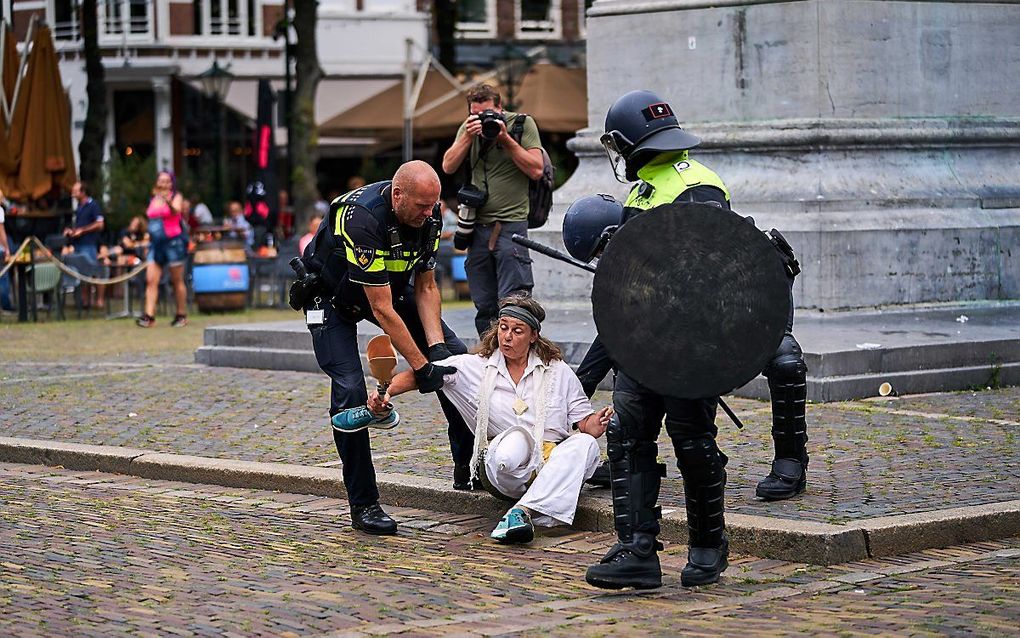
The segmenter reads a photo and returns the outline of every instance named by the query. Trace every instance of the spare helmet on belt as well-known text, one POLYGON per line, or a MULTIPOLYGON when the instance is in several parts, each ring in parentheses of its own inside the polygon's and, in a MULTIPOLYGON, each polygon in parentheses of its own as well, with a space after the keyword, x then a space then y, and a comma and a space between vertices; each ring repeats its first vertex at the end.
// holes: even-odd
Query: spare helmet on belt
POLYGON ((653 156, 659 152, 686 150, 697 146, 701 140, 680 127, 674 111, 666 101, 650 91, 638 90, 629 92, 617 99, 608 111, 605 122, 605 133, 600 140, 608 155, 617 179, 622 182, 637 180, 636 171, 653 156))
POLYGON ((572 203, 566 211, 562 229, 563 242, 568 253, 574 258, 587 263, 599 255, 623 220, 623 204, 610 195, 599 194, 585 196, 572 203))

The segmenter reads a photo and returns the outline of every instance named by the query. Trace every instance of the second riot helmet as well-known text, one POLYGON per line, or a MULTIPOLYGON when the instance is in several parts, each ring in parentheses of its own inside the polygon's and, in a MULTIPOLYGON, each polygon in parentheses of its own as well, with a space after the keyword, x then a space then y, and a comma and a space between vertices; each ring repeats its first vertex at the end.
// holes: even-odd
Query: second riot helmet
POLYGON ((568 253, 574 258, 587 263, 600 254, 623 219, 623 205, 610 195, 600 194, 581 197, 569 206, 565 214, 562 231, 563 242, 568 253))
POLYGON ((617 178, 621 182, 637 180, 637 170, 657 153, 690 149, 700 144, 700 139, 682 129, 672 108, 661 98, 650 91, 638 90, 629 92, 617 99, 608 111, 605 122, 605 133, 600 140, 607 152, 617 178))

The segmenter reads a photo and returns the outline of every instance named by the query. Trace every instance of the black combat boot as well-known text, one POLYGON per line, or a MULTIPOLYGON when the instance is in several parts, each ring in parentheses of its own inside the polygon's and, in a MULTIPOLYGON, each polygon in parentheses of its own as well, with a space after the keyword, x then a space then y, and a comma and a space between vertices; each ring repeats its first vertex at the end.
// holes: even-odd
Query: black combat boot
POLYGON ((728 566, 728 540, 724 535, 720 546, 715 548, 695 547, 689 547, 688 563, 681 572, 681 584, 685 587, 699 586, 717 582, 721 574, 728 566))
POLYGON ((806 487, 806 472, 809 458, 806 449, 807 438, 805 413, 806 383, 801 379, 790 382, 773 382, 770 378, 769 382, 772 404, 773 422, 772 434, 775 446, 775 456, 769 475, 758 483, 755 495, 768 501, 788 499, 803 492, 806 487))
POLYGON ((619 589, 629 587, 640 589, 649 589, 662 587, 662 573, 657 553, 663 546, 657 542, 655 536, 645 533, 637 532, 629 542, 620 542, 614 545, 598 563, 589 567, 586 573, 586 581, 593 586, 606 589, 619 589))
POLYGON ((587 484, 596 487, 607 488, 611 487, 610 463, 607 460, 597 467, 592 476, 584 481, 587 484))

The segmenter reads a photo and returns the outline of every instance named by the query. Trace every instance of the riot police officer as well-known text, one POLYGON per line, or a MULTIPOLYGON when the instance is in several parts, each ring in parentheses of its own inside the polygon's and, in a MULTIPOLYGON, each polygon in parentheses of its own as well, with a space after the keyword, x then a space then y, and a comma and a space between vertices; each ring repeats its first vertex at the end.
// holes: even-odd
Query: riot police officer
MULTIPOLYGON (((688 151, 701 141, 680 128, 671 108, 655 94, 647 91, 634 91, 621 97, 608 112, 603 140, 618 179, 629 182, 640 179, 629 194, 623 218, 664 203, 675 202, 709 203, 730 210, 729 194, 720 177, 699 162, 688 157, 688 151)), ((768 501, 791 498, 805 490, 808 461, 805 410, 807 369, 800 346, 793 334, 792 286, 799 267, 790 247, 778 232, 769 236, 780 251, 789 275, 791 308, 784 337, 774 357, 762 372, 767 379, 772 403, 774 454, 771 472, 757 484, 756 495, 768 501)), ((600 341, 597 337, 576 372, 586 392, 591 395, 612 366, 600 341)), ((575 223, 589 224, 591 220, 582 221, 579 216, 575 223)), ((596 477, 607 474, 596 471, 596 477)))
MULTIPOLYGON (((614 386, 614 404, 618 416, 607 432, 615 518, 619 541, 586 575, 588 582, 599 587, 657 587, 662 581, 657 555, 658 511, 655 504, 664 467, 656 463, 656 440, 663 415, 684 481, 690 546, 688 562, 680 577, 684 586, 714 583, 727 565, 728 545, 724 530, 725 455, 716 447, 714 419, 718 398, 682 400, 656 395, 620 372, 614 386)), ((623 210, 621 223, 641 211, 672 202, 708 203, 729 210, 729 192, 716 174, 687 155, 701 140, 681 129, 670 105, 650 91, 634 91, 619 98, 609 110, 602 140, 619 181, 640 180, 630 193, 623 210)), ((776 457, 771 474, 758 485, 758 494, 766 498, 786 498, 803 490, 807 456, 805 449, 804 406, 806 370, 798 343, 792 336, 792 310, 780 349, 765 369, 773 399, 776 457)), ((598 338, 578 371, 586 390, 593 390, 611 366, 598 338)), ((788 272, 797 266, 789 250, 788 272)))
MULTIPOLYGON (((309 274, 303 281, 311 281, 303 300, 295 300, 293 290, 291 304, 304 307, 318 365, 331 378, 331 417, 348 408, 364 405, 368 399, 357 339, 357 323, 365 318, 383 329, 413 370, 420 392, 440 391, 444 375, 454 371, 431 363, 468 350, 440 317, 440 297, 433 272, 442 222, 439 207, 440 183, 436 173, 426 162, 414 161, 401 165, 392 180, 366 185, 337 198, 301 258, 309 274)), ((372 534, 395 534, 397 524, 381 509, 367 430, 350 433, 333 428, 334 439, 341 460, 345 487, 350 501, 353 528, 372 534)), ((439 392, 438 396, 448 424, 457 482, 468 482, 474 437, 453 405, 439 392)))

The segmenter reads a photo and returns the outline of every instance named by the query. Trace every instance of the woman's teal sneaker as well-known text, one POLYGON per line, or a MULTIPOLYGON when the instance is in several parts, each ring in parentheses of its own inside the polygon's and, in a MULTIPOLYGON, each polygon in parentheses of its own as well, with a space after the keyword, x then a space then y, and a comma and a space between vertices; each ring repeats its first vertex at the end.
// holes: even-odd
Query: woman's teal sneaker
POLYGON ((512 507, 504 516, 489 536, 502 544, 530 543, 534 538, 534 527, 529 515, 523 508, 512 507))
POLYGON ((391 429, 399 424, 399 416, 396 410, 393 410, 383 417, 376 417, 364 405, 344 410, 333 416, 331 422, 334 430, 344 433, 354 433, 370 427, 381 429, 391 429))

